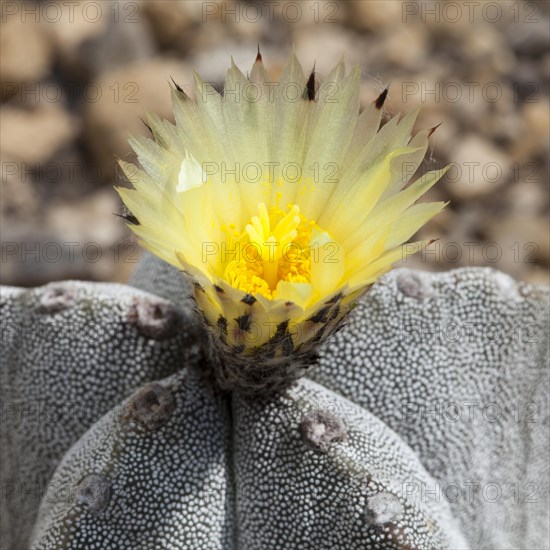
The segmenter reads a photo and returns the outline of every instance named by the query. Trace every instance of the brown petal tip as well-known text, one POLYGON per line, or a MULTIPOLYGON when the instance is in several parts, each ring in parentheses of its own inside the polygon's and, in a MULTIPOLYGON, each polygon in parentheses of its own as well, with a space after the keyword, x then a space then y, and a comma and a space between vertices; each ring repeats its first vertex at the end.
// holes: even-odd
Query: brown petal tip
POLYGON ((304 91, 304 98, 312 102, 315 98, 316 87, 315 78, 315 66, 314 66, 306 84, 306 87, 304 91))
POLYGON ((436 130, 438 128, 444 123, 442 122, 432 128, 431 129, 428 134, 428 137, 430 137, 436 130))
POLYGON ((186 95, 184 91, 178 83, 174 80, 172 76, 170 76, 171 79, 176 89, 176 90, 185 95, 186 95))
POLYGON ((387 97, 389 89, 387 86, 377 98, 374 103, 375 103, 376 110, 377 109, 381 109, 383 106, 387 97))

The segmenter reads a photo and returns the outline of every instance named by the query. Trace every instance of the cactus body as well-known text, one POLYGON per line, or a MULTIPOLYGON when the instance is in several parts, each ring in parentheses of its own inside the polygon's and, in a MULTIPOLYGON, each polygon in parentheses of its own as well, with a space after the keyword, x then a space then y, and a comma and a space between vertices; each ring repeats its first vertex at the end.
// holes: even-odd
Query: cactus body
POLYGON ((30 290, 7 288, 2 289, 3 364, 2 369, 2 484, 11 491, 2 499, 2 537, 8 548, 243 548, 544 548, 548 546, 548 360, 548 290, 518 283, 491 269, 464 269, 440 275, 398 270, 380 280, 351 315, 348 324, 321 348, 319 364, 284 394, 255 400, 219 392, 199 375, 201 327, 186 298, 188 291, 176 271, 147 256, 132 282, 142 290, 118 285, 63 283, 30 290), (39 422, 23 421, 19 407, 41 402, 80 404, 73 411, 56 408, 57 418, 39 422), (23 498, 20 487, 30 479, 50 488, 35 498, 23 498))

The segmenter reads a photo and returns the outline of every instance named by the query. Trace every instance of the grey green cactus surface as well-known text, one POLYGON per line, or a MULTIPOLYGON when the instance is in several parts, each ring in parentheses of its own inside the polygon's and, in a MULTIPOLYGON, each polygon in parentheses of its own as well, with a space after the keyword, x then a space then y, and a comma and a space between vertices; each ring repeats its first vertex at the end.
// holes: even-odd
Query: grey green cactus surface
POLYGON ((346 326, 322 345, 318 364, 284 393, 255 399, 219 390, 201 375, 203 329, 178 270, 145 255, 130 286, 77 282, 54 283, 37 289, 2 287, 2 543, 6 549, 353 549, 549 548, 548 455, 548 289, 516 282, 493 269, 468 268, 437 275, 400 269, 381 278, 353 311, 346 326))

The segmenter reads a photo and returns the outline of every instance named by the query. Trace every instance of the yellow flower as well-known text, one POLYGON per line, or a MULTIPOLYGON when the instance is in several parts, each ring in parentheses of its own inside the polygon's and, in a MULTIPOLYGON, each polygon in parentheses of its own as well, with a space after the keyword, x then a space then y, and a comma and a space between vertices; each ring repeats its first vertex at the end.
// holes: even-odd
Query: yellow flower
POLYGON ((359 115, 360 70, 355 68, 347 75, 341 61, 319 86, 313 72, 308 80, 294 54, 277 82, 270 82, 259 54, 248 78, 231 62, 222 95, 196 74, 193 99, 178 86, 172 91, 175 125, 150 114, 147 120, 155 139, 132 137, 130 143, 142 168, 124 162, 120 163, 134 189, 118 188, 123 201, 139 222, 131 226, 143 246, 190 277, 194 283, 195 298, 224 366, 216 375, 222 387, 282 386, 312 365, 318 344, 338 328, 358 297, 397 261, 420 248, 424 243, 402 246, 416 231, 445 206, 442 202, 414 204, 443 174, 444 170, 430 172, 408 186, 407 182, 425 156, 430 131, 423 131, 410 138, 417 111, 392 118, 379 130, 386 91, 359 115))

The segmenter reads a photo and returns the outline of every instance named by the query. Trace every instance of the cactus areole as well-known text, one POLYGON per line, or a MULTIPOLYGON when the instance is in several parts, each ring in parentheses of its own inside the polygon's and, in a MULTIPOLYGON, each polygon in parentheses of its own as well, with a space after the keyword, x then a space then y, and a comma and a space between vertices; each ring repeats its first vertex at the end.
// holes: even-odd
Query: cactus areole
POLYGON ((140 166, 119 162, 133 187, 117 189, 130 212, 129 225, 144 247, 182 271, 193 283, 195 300, 207 330, 208 360, 203 363, 221 388, 248 394, 268 394, 286 388, 315 364, 319 345, 340 327, 360 296, 397 261, 425 246, 425 242, 404 244, 425 223, 445 207, 443 202, 414 204, 446 171, 432 171, 408 185, 406 174, 412 174, 425 156, 432 129, 410 136, 418 111, 393 118, 380 128, 387 89, 359 114, 360 70, 355 66, 348 75, 341 61, 321 83, 313 71, 308 79, 294 54, 276 81, 271 81, 259 53, 248 78, 231 62, 222 94, 195 74, 194 92, 189 96, 177 83, 172 91, 175 125, 151 114, 146 121, 153 138, 131 137, 130 142, 140 166))

